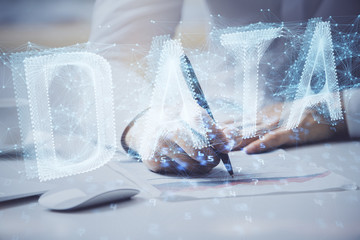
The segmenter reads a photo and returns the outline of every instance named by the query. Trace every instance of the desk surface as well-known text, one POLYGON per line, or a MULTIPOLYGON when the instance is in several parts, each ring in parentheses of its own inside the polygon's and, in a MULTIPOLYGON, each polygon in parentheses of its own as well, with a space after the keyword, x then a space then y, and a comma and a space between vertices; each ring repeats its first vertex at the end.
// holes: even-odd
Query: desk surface
MULTIPOLYGON (((178 202, 168 202, 139 195, 128 201, 105 205, 97 208, 69 213, 53 212, 45 209, 37 203, 37 197, 0 204, 0 239, 97 239, 101 240, 122 239, 255 239, 360 239, 360 191, 345 191, 343 192, 327 192, 227 198, 223 198, 178 202)), ((290 149, 286 150, 302 158, 310 158, 320 166, 327 168, 360 184, 360 142, 321 144, 290 149)), ((88 174, 76 176, 60 181, 69 181, 89 179, 109 179, 119 177, 111 168, 106 166, 88 174)), ((0 176, 5 177, 13 176, 22 167, 21 162, 16 160, 0 159, 0 176)))

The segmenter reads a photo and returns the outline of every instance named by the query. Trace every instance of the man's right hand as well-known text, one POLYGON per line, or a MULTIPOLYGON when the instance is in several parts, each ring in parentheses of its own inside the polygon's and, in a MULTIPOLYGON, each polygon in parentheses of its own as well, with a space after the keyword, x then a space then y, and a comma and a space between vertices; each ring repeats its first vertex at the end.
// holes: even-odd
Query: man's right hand
MULTIPOLYGON (((144 158, 142 155, 142 160, 147 167, 152 171, 160 173, 167 173, 176 174, 181 172, 190 175, 206 173, 219 164, 220 159, 215 151, 228 153, 231 147, 229 147, 229 143, 222 130, 210 117, 204 110, 199 107, 203 123, 206 128, 207 136, 210 145, 200 149, 196 149, 181 137, 184 133, 181 128, 173 132, 168 132, 165 136, 161 136, 156 143, 153 156, 150 158, 144 158)), ((137 151, 140 147, 142 136, 144 129, 138 129, 144 126, 143 121, 147 120, 144 116, 137 120, 133 127, 129 131, 126 137, 126 142, 130 143, 130 147, 137 151)))

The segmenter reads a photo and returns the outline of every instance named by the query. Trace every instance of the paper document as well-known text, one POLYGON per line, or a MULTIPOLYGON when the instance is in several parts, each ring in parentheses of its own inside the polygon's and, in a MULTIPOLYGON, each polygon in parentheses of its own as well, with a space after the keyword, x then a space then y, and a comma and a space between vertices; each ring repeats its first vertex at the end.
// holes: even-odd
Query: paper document
POLYGON ((324 168, 316 166, 314 163, 297 157, 290 154, 283 150, 279 150, 269 153, 254 155, 248 155, 242 152, 234 152, 230 154, 234 170, 234 178, 230 177, 225 168, 220 164, 209 173, 200 177, 188 176, 167 176, 154 173, 149 171, 142 163, 127 161, 112 162, 109 166, 120 173, 126 170, 128 178, 133 179, 140 188, 146 188, 148 192, 167 200, 172 201, 222 197, 229 197, 248 196, 272 194, 329 191, 354 190, 358 188, 356 184, 347 179, 324 168))

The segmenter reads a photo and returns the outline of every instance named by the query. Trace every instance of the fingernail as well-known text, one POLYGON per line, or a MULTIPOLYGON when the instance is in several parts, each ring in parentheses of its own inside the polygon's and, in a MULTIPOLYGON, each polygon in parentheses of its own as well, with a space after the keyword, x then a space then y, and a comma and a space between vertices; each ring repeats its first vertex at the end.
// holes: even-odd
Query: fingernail
POLYGON ((251 154, 255 152, 255 151, 254 147, 249 146, 244 148, 243 147, 243 151, 247 154, 251 154))

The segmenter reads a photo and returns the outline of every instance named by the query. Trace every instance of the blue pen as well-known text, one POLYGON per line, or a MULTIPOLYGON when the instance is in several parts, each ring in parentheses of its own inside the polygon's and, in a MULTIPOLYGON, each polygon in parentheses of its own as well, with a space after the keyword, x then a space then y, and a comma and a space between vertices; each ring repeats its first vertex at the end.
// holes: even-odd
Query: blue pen
MULTIPOLYGON (((214 117, 206 100, 203 92, 200 85, 190 61, 186 55, 183 55, 181 61, 181 66, 182 72, 188 86, 191 91, 194 90, 193 95, 194 100, 196 100, 200 107, 201 107, 206 110, 210 117, 215 121, 214 117)), ((215 152, 218 156, 223 162, 227 170, 232 177, 233 175, 233 171, 231 163, 228 154, 222 153, 215 150, 215 152)))

